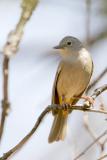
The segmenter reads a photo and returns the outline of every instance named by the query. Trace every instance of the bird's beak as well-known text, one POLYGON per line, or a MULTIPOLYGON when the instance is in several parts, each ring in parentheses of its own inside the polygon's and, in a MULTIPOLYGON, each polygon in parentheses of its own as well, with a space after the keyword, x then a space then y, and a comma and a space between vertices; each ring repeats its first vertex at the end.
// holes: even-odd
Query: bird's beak
POLYGON ((64 49, 65 46, 63 45, 58 45, 52 48, 56 49, 64 49))

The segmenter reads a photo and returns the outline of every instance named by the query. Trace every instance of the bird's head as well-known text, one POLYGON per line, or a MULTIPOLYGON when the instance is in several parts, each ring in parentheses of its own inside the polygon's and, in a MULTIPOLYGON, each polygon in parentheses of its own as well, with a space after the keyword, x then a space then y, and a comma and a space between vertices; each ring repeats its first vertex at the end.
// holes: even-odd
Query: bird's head
POLYGON ((59 45, 55 46, 54 49, 59 49, 60 51, 61 56, 65 58, 69 58, 69 56, 74 55, 74 56, 78 56, 79 51, 83 48, 83 44, 76 38, 71 36, 67 36, 65 37, 60 41, 59 45))

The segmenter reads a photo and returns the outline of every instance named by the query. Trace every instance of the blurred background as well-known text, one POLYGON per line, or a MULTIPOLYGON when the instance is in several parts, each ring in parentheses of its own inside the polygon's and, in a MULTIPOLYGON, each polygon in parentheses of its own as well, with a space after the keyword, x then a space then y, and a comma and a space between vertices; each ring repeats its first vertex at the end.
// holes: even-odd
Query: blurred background
MULTIPOLYGON (((16 55, 12 57, 10 62, 9 85, 9 98, 11 105, 10 113, 6 120, 5 128, 2 141, 0 148, 0 155, 1 155, 17 144, 32 128, 37 118, 47 105, 51 103, 51 95, 53 83, 56 71, 60 58, 52 48, 65 36, 70 35, 78 38, 86 44, 87 39, 89 43, 88 48, 92 56, 94 64, 94 72, 91 81, 99 75, 107 66, 107 0, 91 0, 89 14, 87 11, 87 0, 41 0, 33 15, 25 28, 19 51, 16 55)), ((68 128, 68 132, 65 141, 51 144, 48 144, 48 136, 53 118, 51 114, 48 114, 37 131, 19 152, 9 159, 15 160, 24 159, 29 160, 42 160, 46 159, 57 160, 73 160, 79 153, 85 149, 85 147, 93 141, 92 137, 86 129, 84 125, 84 113, 75 110, 69 117, 68 128)), ((3 58, 2 51, 8 34, 16 25, 19 19, 21 11, 20 5, 21 1, 9 0, 0 0, 0 22, 1 20, 0 28, 1 32, 0 33, 0 100, 2 100, 2 87, 3 83, 2 78, 2 66, 3 58)), ((89 125, 97 137, 106 129, 107 125, 106 116, 101 114, 89 113, 89 125)), ((96 143, 85 155, 80 158, 80 160, 96 160, 101 154, 100 146, 96 143)), ((97 109, 103 102, 105 109, 107 104, 106 93, 99 97, 96 103, 96 107, 97 109)), ((95 87, 97 87, 107 83, 107 76, 106 74, 95 87)), ((106 144, 103 151, 106 153, 107 149, 106 144)))

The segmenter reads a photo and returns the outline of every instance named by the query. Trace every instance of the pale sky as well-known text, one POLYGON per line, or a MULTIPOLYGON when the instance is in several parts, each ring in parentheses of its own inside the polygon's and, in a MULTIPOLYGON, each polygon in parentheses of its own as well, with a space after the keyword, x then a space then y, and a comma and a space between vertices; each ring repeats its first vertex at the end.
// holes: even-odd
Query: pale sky
MULTIPOLYGON (((19 142, 30 130, 33 126, 36 120, 39 115, 43 110, 51 101, 51 95, 52 87, 56 71, 60 58, 54 54, 52 47, 59 43, 62 38, 67 35, 71 35, 76 37, 83 41, 85 38, 86 31, 85 30, 86 8, 83 0, 78 1, 64 0, 59 0, 57 3, 57 0, 41 0, 31 19, 28 23, 25 29, 25 33, 21 42, 20 48, 16 56, 12 57, 10 65, 9 88, 9 97, 11 105, 11 110, 6 122, 4 135, 0 149, 1 149, 1 155, 19 142)), ((64 142, 60 142, 51 144, 48 144, 48 136, 52 122, 53 117, 50 113, 42 123, 38 130, 23 148, 16 154, 10 160, 37 160, 42 160, 46 159, 57 160, 71 160, 91 142, 92 142, 92 139, 83 126, 83 113, 77 112, 73 112, 69 119, 68 126, 68 133, 66 138, 64 142)), ((9 31, 13 30, 19 18, 20 12, 21 11, 19 7, 20 5, 19 1, 8 0, 0 0, 0 16, 1 22, 0 26, 1 30, 0 39, 0 50, 1 52, 4 44, 5 44, 7 35, 8 35, 9 31)), ((106 45, 107 41, 105 39, 99 46, 99 43, 94 46, 90 49, 93 59, 95 66, 93 77, 95 77, 106 65, 106 55, 107 49, 106 45)), ((104 120, 105 116, 89 114, 90 123, 94 128, 99 135, 106 127, 106 123, 104 120)), ((93 11, 92 15, 91 30, 93 34, 98 32, 102 26, 105 22, 105 19, 101 20, 100 15, 99 17, 94 14, 94 9, 96 6, 94 3, 93 11)), ((95 160, 98 155, 98 149, 96 153, 95 146, 85 155, 80 160, 95 160)), ((2 98, 2 55, 0 55, 0 75, 1 79, 0 88, 0 101, 2 98)), ((103 79, 99 85, 104 84, 105 80, 103 79)))

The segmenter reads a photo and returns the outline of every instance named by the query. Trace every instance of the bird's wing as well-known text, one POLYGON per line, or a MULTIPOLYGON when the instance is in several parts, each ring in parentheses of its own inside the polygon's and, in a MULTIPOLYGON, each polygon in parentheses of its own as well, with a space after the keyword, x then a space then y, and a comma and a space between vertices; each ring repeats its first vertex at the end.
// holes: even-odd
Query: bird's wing
MULTIPOLYGON (((59 104, 59 99, 57 91, 57 82, 63 66, 63 63, 61 62, 58 67, 57 71, 54 82, 52 93, 52 104, 59 104)), ((81 97, 81 96, 86 90, 88 86, 87 84, 87 87, 77 96, 80 97, 81 97)), ((91 77, 93 72, 93 60, 92 62, 92 73, 91 71, 89 82, 90 82, 91 77)), ((77 103, 78 99, 74 99, 72 103, 73 105, 77 103)), ((89 84, 89 83, 88 83, 88 84, 89 84)))
MULTIPOLYGON (((94 65, 93 60, 92 63, 92 68, 90 78, 91 79, 93 73, 94 65)), ((87 92, 88 88, 90 84, 90 79, 89 82, 85 91, 86 91, 87 94, 87 92)))
POLYGON ((57 70, 54 82, 52 93, 52 104, 59 104, 59 99, 57 91, 57 84, 58 78, 60 74, 62 67, 62 63, 60 61, 60 63, 57 70))
MULTIPOLYGON (((90 80, 92 76, 94 65, 92 60, 92 68, 89 81, 87 87, 77 96, 80 97, 81 97, 84 92, 88 90, 87 89, 89 85, 90 80)), ((78 100, 80 99, 74 99, 73 103, 71 104, 74 105, 78 102, 78 100)))

